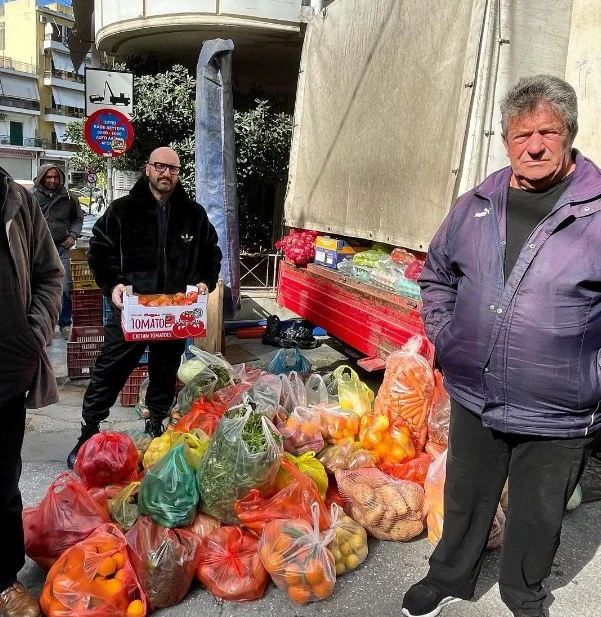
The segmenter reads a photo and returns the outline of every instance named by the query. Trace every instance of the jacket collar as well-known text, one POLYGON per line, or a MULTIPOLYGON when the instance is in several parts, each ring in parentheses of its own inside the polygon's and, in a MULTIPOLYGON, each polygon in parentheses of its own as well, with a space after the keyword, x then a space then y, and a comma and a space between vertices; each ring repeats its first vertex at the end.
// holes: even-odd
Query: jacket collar
MULTIPOLYGON (((141 202, 148 207, 154 208, 157 201, 150 189, 148 180, 146 176, 142 175, 137 181, 130 191, 130 195, 141 202)), ((178 180, 173 192, 169 198, 169 202, 170 206, 178 206, 186 203, 190 200, 180 180, 178 180)))

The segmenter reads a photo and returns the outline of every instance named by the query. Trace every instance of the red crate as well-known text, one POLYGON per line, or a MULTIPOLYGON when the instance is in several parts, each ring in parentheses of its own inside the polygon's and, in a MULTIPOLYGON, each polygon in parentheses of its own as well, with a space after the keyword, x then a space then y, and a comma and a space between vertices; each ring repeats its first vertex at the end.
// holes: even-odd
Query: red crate
POLYGON ((104 339, 104 328, 101 326, 89 326, 85 327, 72 327, 71 336, 67 344, 67 360, 68 376, 72 379, 83 379, 91 377, 91 370, 100 352, 104 339))
POLYGON ((122 390, 120 394, 120 404, 124 407, 135 407, 138 400, 139 389, 144 380, 148 377, 148 366, 139 366, 132 371, 132 372, 122 390))
POLYGON ((103 324, 103 299, 101 289, 90 290, 72 291, 72 309, 73 325, 77 327, 80 326, 95 326, 103 324))

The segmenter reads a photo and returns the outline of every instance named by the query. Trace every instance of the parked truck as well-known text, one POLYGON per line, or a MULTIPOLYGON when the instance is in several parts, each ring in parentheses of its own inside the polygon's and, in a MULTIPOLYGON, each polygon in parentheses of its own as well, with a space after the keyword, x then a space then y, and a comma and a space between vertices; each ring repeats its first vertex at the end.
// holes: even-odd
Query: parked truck
MULTIPOLYGON (((601 91, 601 0, 449 0, 432 4, 418 0, 336 0, 312 19, 306 30, 299 76, 287 195, 284 208, 286 226, 397 246, 424 252, 457 197, 483 180, 489 173, 508 164, 500 134, 499 100, 521 76, 548 72, 566 79, 575 87, 579 97, 581 134, 575 145, 601 164, 601 144, 597 136, 601 91)), ((372 286, 312 263, 302 269, 284 261, 279 269, 278 302, 365 354, 366 368, 381 368, 387 355, 417 332, 423 332, 419 302, 372 286)), ((431 355, 432 349, 425 343, 422 352, 431 355)))

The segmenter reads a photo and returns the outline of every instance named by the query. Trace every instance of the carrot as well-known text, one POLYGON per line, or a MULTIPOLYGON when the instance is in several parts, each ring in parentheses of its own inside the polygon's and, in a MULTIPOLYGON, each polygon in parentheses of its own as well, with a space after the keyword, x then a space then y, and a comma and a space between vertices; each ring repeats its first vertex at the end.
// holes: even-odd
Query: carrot
POLYGON ((424 395, 423 390, 419 382, 415 376, 412 372, 409 371, 406 373, 407 381, 411 387, 416 393, 419 397, 423 399, 424 395))
POLYGON ((420 416, 420 420, 418 421, 417 426, 423 426, 425 423, 427 415, 429 408, 429 401, 425 400, 423 406, 422 411, 420 416))

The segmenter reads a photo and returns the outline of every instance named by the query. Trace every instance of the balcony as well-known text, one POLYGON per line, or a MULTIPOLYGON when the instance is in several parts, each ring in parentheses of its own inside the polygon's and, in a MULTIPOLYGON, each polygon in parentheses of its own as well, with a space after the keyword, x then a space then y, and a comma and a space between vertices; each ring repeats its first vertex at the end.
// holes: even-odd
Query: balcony
POLYGON ((84 76, 79 74, 60 70, 53 69, 51 70, 46 70, 44 73, 44 78, 52 81, 52 78, 84 84, 85 82, 84 76))
POLYGON ((69 152, 74 153, 80 150, 79 146, 75 144, 64 143, 56 141, 46 148, 48 148, 56 151, 69 152))
POLYGON ((37 66, 12 60, 12 58, 5 56, 0 56, 0 69, 11 69, 19 72, 26 73, 35 75, 39 72, 37 66))
POLYGON ((44 111, 45 112, 43 117, 44 121, 64 124, 68 124, 69 122, 73 122, 85 117, 85 112, 81 109, 69 107, 62 105, 57 105, 53 107, 46 107, 44 111))
POLYGON ((37 138, 23 138, 19 143, 15 143, 14 137, 12 141, 10 137, 6 135, 0 135, 0 145, 8 145, 20 147, 35 148, 49 148, 49 141, 37 138))
POLYGON ((0 95, 0 107, 8 107, 34 111, 40 113, 40 102, 36 100, 23 99, 11 96, 0 95))

